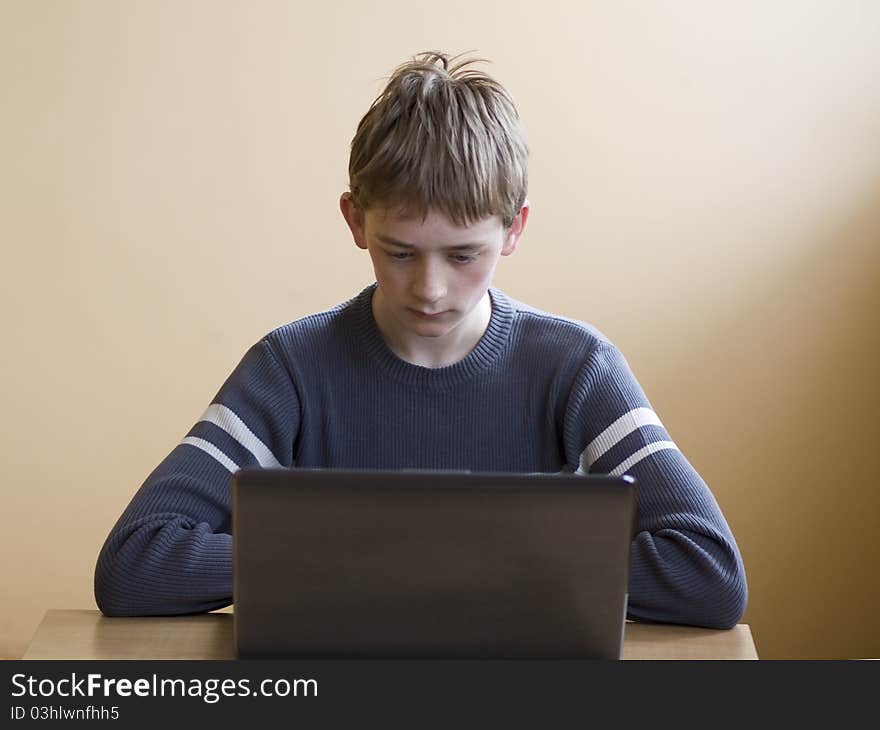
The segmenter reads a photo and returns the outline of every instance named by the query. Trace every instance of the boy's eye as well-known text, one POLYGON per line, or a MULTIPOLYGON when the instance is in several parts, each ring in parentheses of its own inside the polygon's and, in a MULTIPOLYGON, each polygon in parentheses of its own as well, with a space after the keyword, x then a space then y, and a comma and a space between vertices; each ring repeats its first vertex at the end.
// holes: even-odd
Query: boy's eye
MULTIPOLYGON (((464 254, 453 254, 448 258, 458 264, 468 264, 472 262, 476 259, 476 255, 464 254)), ((405 252, 385 251, 386 255, 392 259, 398 261, 406 261, 413 258, 413 254, 410 252, 405 252)))

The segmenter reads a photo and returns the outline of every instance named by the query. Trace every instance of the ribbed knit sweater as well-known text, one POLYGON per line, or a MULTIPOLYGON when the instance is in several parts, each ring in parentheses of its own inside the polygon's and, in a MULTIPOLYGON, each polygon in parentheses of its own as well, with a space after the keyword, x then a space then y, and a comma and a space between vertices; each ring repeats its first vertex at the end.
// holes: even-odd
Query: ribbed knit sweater
POLYGON ((637 480, 637 528, 631 551, 628 616, 633 619, 728 628, 741 618, 747 599, 745 573, 737 545, 711 491, 670 438, 619 350, 593 326, 531 308, 491 288, 491 321, 477 345, 462 361, 439 369, 413 365, 397 357, 385 343, 371 312, 374 283, 349 301, 275 329, 249 349, 193 428, 147 478, 108 536, 95 567, 95 597, 102 612, 109 616, 194 613, 220 608, 232 602, 231 474, 242 467, 405 468, 509 472, 630 474, 637 480))

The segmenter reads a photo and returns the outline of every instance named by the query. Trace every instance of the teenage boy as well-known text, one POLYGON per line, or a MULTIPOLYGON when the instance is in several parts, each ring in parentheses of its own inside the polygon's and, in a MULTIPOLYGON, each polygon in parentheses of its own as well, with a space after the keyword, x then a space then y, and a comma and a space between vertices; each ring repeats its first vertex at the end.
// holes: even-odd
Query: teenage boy
POLYGON ((146 480, 109 535, 97 561, 94 595, 105 615, 181 614, 219 609, 232 601, 231 474, 241 467, 405 468, 630 474, 638 481, 637 531, 632 546, 628 612, 629 618, 727 628, 741 618, 748 593, 738 547, 711 491, 670 438, 619 350, 592 326, 528 307, 491 286, 497 262, 515 251, 527 221, 527 146, 514 103, 494 79, 443 53, 425 53, 400 66, 357 127, 349 160, 350 191, 341 195, 340 208, 357 246, 369 252, 377 280, 350 300, 272 331, 249 349, 194 427, 146 480))

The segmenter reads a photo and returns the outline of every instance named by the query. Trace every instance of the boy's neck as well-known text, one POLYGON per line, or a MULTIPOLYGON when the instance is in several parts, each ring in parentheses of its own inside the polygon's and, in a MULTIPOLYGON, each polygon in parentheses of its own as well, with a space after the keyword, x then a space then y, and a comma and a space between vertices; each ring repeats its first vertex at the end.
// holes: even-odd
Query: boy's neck
POLYGON ((408 331, 401 327, 383 308, 381 289, 377 288, 372 296, 372 313, 377 326, 386 344, 395 355, 408 363, 428 368, 437 368, 450 366, 466 358, 477 345, 488 327, 492 313, 491 297, 487 292, 468 317, 447 334, 439 337, 424 337, 408 331))

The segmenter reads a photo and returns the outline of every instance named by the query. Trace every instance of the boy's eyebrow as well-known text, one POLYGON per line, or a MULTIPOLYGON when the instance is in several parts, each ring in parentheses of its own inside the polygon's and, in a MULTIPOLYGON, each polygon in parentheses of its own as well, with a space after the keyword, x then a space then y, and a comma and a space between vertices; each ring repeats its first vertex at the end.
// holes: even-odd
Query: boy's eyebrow
MULTIPOLYGON (((415 248, 414 245, 399 240, 384 234, 376 234, 377 239, 384 243, 402 248, 409 249, 415 248)), ((444 248, 447 250, 463 250, 484 247, 486 244, 482 242, 469 242, 447 247, 444 248)))

